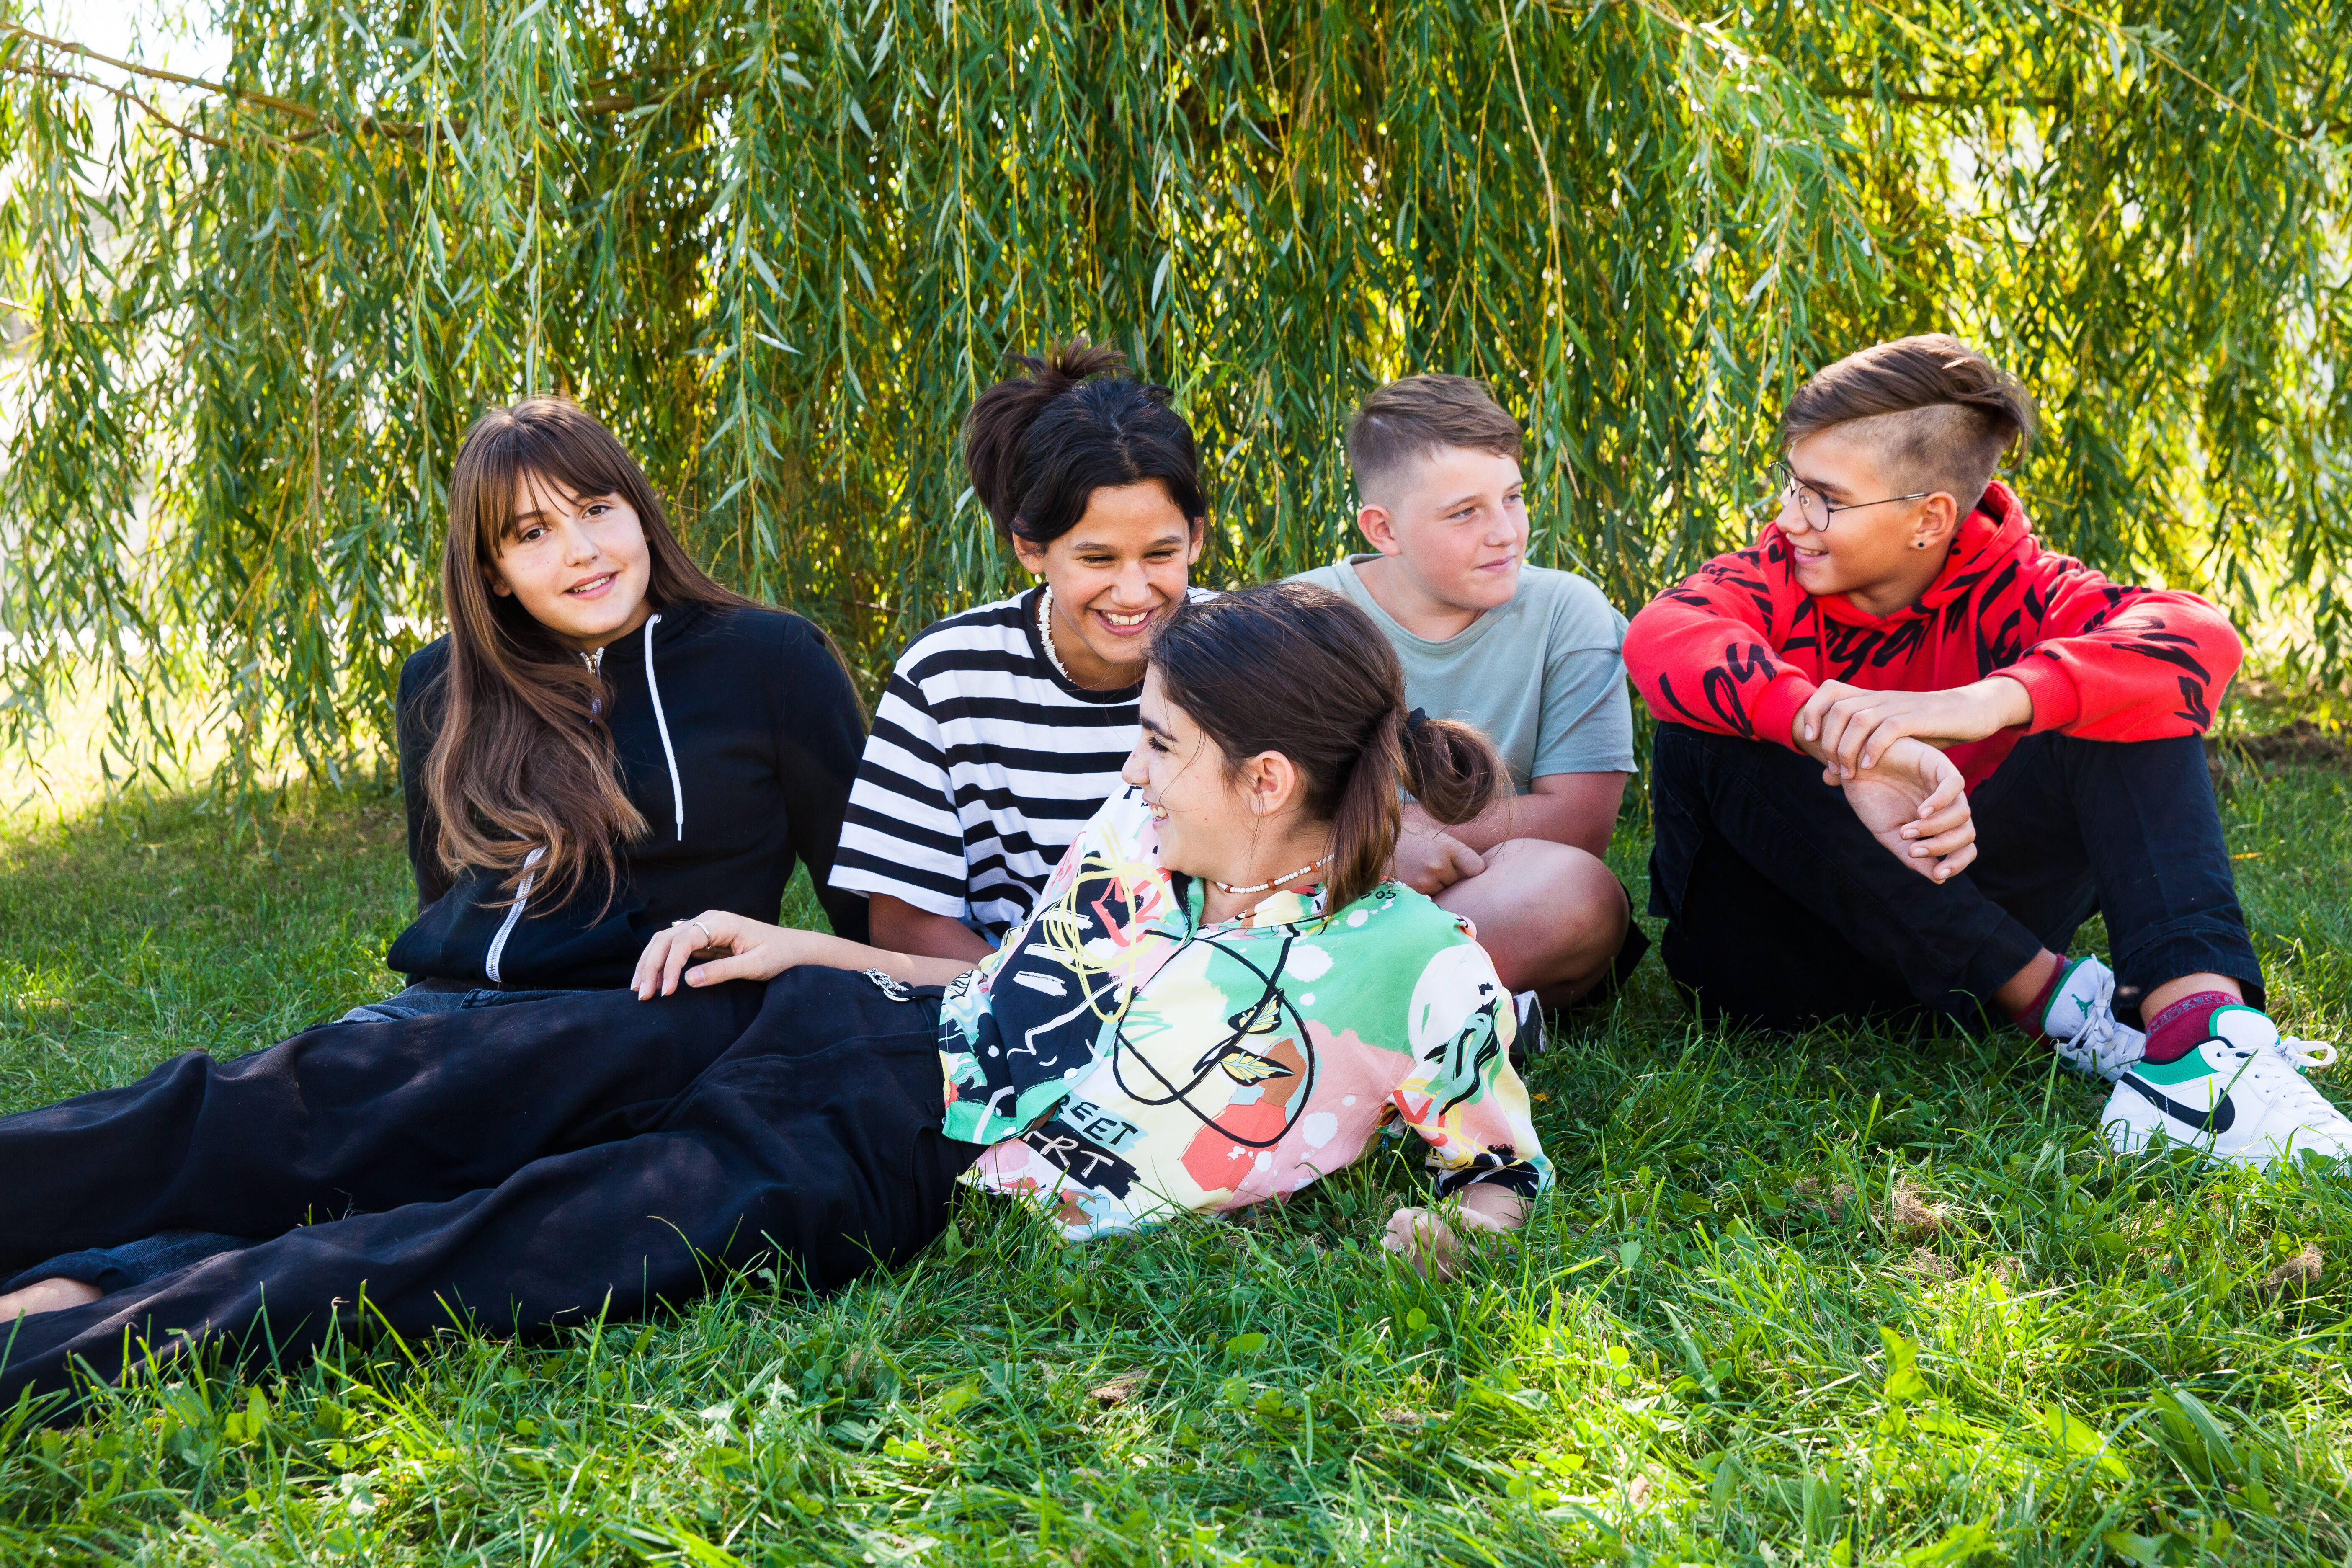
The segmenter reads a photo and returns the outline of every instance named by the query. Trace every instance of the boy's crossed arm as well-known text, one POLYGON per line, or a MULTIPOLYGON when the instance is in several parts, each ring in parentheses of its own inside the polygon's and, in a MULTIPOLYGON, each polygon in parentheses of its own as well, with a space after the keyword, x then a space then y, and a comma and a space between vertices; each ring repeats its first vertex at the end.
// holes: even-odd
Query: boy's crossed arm
POLYGON ((1995 675, 1960 688, 1929 691, 1869 690, 1832 679, 1818 686, 1791 720, 1790 743, 1823 764, 1823 782, 1840 785, 1858 818, 1896 859, 1932 880, 1945 881, 1974 861, 1976 830, 1959 768, 1942 753, 1943 745, 1984 739, 2004 729, 2032 723, 2032 697, 2021 682, 1995 675))
POLYGON ((2034 716, 2032 698, 2023 683, 2002 675, 1994 675, 1962 687, 1928 691, 1870 690, 1832 679, 1819 684, 1791 721, 1790 743, 1823 763, 1834 782, 1843 783, 1874 766, 1895 742, 1906 736, 1938 746, 1986 739, 2007 728, 2030 726, 2034 716))

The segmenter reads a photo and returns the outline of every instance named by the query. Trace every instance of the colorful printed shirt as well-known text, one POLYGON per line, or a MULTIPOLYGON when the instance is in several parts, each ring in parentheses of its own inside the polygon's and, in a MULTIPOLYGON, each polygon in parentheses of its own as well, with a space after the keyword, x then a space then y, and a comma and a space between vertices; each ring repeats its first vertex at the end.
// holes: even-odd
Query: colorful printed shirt
POLYGON ((1441 1194, 1490 1182, 1530 1196, 1550 1182, 1525 1089, 1507 1058, 1516 1022, 1507 994, 1464 922, 1403 885, 1390 881, 1327 917, 1319 885, 1276 890, 1241 919, 1203 925, 1202 885, 1161 867, 1150 810, 1132 789, 1108 800, 1056 866, 1026 927, 949 987, 940 1017, 948 1136, 991 1145, 966 1179, 1040 1203, 1072 1241, 1185 1212, 1225 1212, 1295 1192, 1359 1159, 1387 1122, 1398 1121, 1425 1141, 1441 1194))

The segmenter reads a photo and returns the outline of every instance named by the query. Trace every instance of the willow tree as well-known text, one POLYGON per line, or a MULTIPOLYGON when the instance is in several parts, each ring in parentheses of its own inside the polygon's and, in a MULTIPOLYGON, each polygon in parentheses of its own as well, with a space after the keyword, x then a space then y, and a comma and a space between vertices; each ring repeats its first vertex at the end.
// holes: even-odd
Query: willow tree
POLYGON ((211 724, 233 735, 230 776, 250 778, 293 754, 320 768, 381 745, 399 661, 436 627, 433 567, 452 444, 482 406, 549 387, 582 398, 636 449, 724 575, 825 622, 872 679, 925 620, 1013 578, 958 470, 956 422, 1011 350, 1085 330, 1173 386, 1207 453, 1215 507, 1209 578, 1245 581, 1332 558, 1351 510, 1337 431, 1368 384, 1414 367, 1485 375, 1528 425, 1539 558, 1588 572, 1625 605, 1754 524, 1775 410, 1808 369, 1878 336, 1954 329, 2025 375, 2051 418, 2021 481, 2045 535, 2104 565, 2200 587, 2290 632, 2284 652, 2333 677, 2344 670, 2352 404, 2345 381, 2347 40, 2326 8, 2263 0, 1966 0, 1750 5, 1700 21, 1665 1, 1402 0, 1379 6, 1291 0, 579 0, 216 1, 233 59, 216 80, 97 58, 0 0, 0 254, 11 311, 6 474, 0 485, 0 693, 21 732, 64 680, 95 677, 117 696, 115 746, 131 757, 211 724))

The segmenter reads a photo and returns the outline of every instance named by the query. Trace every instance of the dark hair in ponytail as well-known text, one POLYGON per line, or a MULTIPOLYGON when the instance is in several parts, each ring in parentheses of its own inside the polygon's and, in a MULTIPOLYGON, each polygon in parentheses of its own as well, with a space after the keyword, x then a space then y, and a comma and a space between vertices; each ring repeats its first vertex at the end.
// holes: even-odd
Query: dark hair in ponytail
POLYGON ((1338 593, 1307 584, 1285 581, 1177 605, 1154 637, 1150 658, 1165 694, 1213 740, 1233 765, 1265 752, 1288 757, 1303 779, 1307 816, 1330 824, 1328 908, 1336 910, 1365 894, 1381 879, 1400 830, 1400 785, 1410 790, 1429 816, 1448 826, 1469 822, 1502 793, 1508 779, 1505 765, 1485 735, 1466 725, 1406 714, 1401 665, 1391 644, 1365 613, 1338 593))
POLYGON ((1082 334, 1035 355, 1011 355, 1026 373, 991 386, 975 401, 964 422, 965 464, 975 491, 1003 538, 1041 547, 1076 526, 1095 489, 1157 480, 1187 520, 1198 521, 1206 512, 1192 433, 1169 405, 1171 390, 1124 375, 1125 356, 1112 347, 1090 345, 1082 334))

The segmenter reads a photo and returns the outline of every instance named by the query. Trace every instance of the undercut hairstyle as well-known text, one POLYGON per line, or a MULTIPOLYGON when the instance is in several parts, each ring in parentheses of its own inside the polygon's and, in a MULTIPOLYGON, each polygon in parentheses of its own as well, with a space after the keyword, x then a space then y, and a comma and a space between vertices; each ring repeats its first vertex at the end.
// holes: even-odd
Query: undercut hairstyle
POLYGON ((1402 667, 1392 646, 1363 610, 1338 593, 1305 583, 1283 582, 1232 591, 1202 602, 1180 601, 1154 636, 1150 659, 1168 700, 1192 718, 1223 753, 1234 774, 1246 759, 1271 751, 1290 759, 1303 784, 1302 808, 1310 821, 1329 824, 1327 910, 1336 911, 1381 882, 1401 828, 1401 787, 1443 825, 1466 824, 1501 795, 1509 775, 1492 744, 1478 730, 1447 720, 1408 721, 1402 667))
POLYGON ((1498 404, 1484 381, 1450 374, 1416 374, 1387 383, 1368 395, 1350 421, 1346 437, 1347 452, 1359 496, 1369 503, 1392 495, 1394 482, 1412 466, 1427 461, 1450 447, 1517 458, 1523 452, 1522 426, 1498 404))
POLYGON ((2025 451, 2036 430, 2035 406, 2021 383, 1983 354, 1947 333, 1909 336, 1858 351, 1814 374, 1790 399, 1782 416, 1781 438, 1784 452, 1797 441, 1831 429, 1868 447, 1899 491, 1950 492, 1964 515, 1978 504, 2007 453, 2025 451))
POLYGON ((963 424, 965 465, 973 488, 1002 537, 1042 547, 1077 525, 1095 489, 1156 480, 1191 525, 1201 526, 1206 510, 1193 435, 1185 420, 1170 406, 1172 395, 1168 387, 1141 383, 1123 374, 1126 357, 1113 347, 1091 345, 1082 334, 1035 355, 1009 355, 1025 373, 992 385, 976 399, 963 424))
POLYGON ((670 529, 659 493, 621 442, 591 415, 562 397, 539 396, 485 413, 467 433, 450 475, 441 577, 448 622, 448 658, 436 692, 441 721, 424 771, 427 800, 438 822, 438 858, 453 873, 479 866, 502 874, 509 903, 530 859, 533 913, 558 909, 590 882, 601 882, 607 903, 615 886, 620 847, 644 835, 647 825, 621 785, 611 731, 601 719, 613 700, 608 688, 583 657, 530 615, 517 597, 494 592, 498 557, 518 534, 514 505, 518 481, 528 476, 573 498, 616 496, 635 511, 649 551, 648 604, 657 610, 688 605, 751 607, 756 603, 719 584, 695 563, 670 529))

